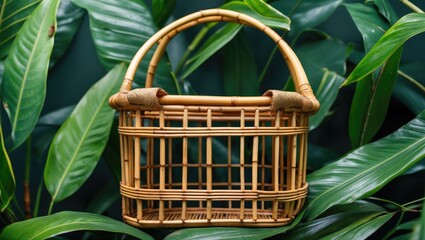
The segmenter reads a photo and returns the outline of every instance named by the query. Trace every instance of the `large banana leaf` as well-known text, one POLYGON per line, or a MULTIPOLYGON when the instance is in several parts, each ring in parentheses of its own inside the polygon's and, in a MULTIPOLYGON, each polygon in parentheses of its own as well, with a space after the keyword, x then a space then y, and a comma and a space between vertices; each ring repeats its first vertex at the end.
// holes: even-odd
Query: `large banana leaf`
POLYGON ((392 134, 382 139, 359 148, 336 161, 311 174, 306 178, 309 183, 309 201, 306 216, 310 220, 315 218, 332 206, 340 204, 346 204, 373 194, 394 178, 401 174, 416 163, 424 158, 425 154, 425 110, 419 116, 392 134))
POLYGON ((30 134, 35 126, 42 109, 44 103, 46 92, 46 83, 49 61, 53 46, 53 35, 56 28, 56 12, 59 4, 59 0, 46 0, 39 5, 31 16, 25 23, 20 30, 10 50, 9 55, 4 64, 5 70, 1 90, 2 100, 10 119, 12 130, 13 148, 20 146, 30 134))
POLYGON ((17 1, 7 0, 3 0, 0 6, 0 60, 4 59, 8 54, 10 48, 19 30, 22 26, 26 20, 32 13, 41 1, 42 0, 21 0, 17 1))
POLYGON ((57 29, 55 37, 55 42, 50 62, 51 66, 55 64, 60 57, 65 53, 71 43, 73 38, 79 27, 83 19, 84 14, 84 10, 78 7, 71 2, 71 0, 61 0, 58 10, 57 15, 57 29))
POLYGON ((396 22, 379 40, 361 61, 356 67, 344 83, 345 86, 358 81, 374 71, 380 66, 399 49, 400 46, 409 39, 414 36, 425 31, 425 13, 411 13, 406 15, 396 22))
POLYGON ((52 215, 35 218, 15 223, 8 226, 1 232, 0 239, 16 240, 20 240, 24 239, 29 240, 40 240, 49 238, 63 234, 78 231, 85 231, 89 230, 96 231, 103 231, 127 234, 128 235, 135 237, 139 239, 153 240, 153 238, 147 234, 139 230, 124 223, 102 215, 83 212, 78 212, 64 211, 52 215))
POLYGON ((52 204, 65 198, 71 195, 80 188, 90 175, 94 169, 100 157, 107 142, 114 115, 114 110, 109 107, 108 102, 109 97, 118 90, 125 70, 125 64, 118 65, 94 85, 88 91, 79 102, 72 113, 59 130, 55 136, 50 147, 44 173, 44 179, 48 190, 52 197, 52 204))
POLYGON ((14 197, 15 187, 16 186, 14 174, 10 160, 7 152, 4 145, 3 133, 2 132, 1 123, 0 126, 0 212, 3 212, 9 204, 10 200, 14 197))
MULTIPOLYGON (((157 29, 153 20, 149 9, 146 5, 144 1, 116 0, 100 0, 96 1, 76 0, 72 0, 73 3, 87 10, 90 17, 90 23, 91 33, 96 47, 97 53, 103 66, 110 69, 118 63, 124 62, 129 63, 135 54, 146 40, 155 33, 157 29)), ((154 82, 156 86, 160 86, 166 90, 169 94, 177 94, 177 89, 175 83, 172 79, 165 55, 159 63, 157 67, 154 82)), ((149 62, 153 53, 152 51, 146 55, 140 66, 135 81, 139 83, 144 83, 145 78, 149 62)))

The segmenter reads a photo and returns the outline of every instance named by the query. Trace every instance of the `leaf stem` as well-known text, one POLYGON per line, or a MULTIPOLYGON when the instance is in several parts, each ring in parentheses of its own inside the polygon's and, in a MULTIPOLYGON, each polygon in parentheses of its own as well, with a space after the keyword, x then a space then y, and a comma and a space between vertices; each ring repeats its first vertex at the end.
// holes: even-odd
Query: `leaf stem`
POLYGON ((43 175, 40 180, 40 181, 37 191, 36 200, 34 206, 33 217, 37 217, 38 215, 40 202, 41 198, 41 194, 44 182, 43 175))
POLYGON ((26 149, 25 168, 24 189, 24 205, 25 217, 26 219, 30 219, 32 215, 31 210, 31 203, 30 182, 30 178, 31 158, 31 136, 29 136, 26 141, 26 149))
POLYGON ((398 207, 401 211, 405 212, 406 211, 411 212, 415 210, 413 209, 411 209, 409 208, 405 206, 419 200, 416 200, 412 202, 407 203, 402 205, 403 204, 399 204, 393 201, 376 197, 369 197, 369 199, 383 202, 389 203, 398 207))
POLYGON ((407 74, 400 70, 398 70, 398 74, 406 80, 410 82, 423 92, 425 93, 425 86, 424 86, 419 82, 407 74))
POLYGON ((403 204, 403 206, 406 206, 411 205, 415 203, 420 202, 425 200, 425 197, 422 197, 422 198, 414 200, 410 202, 403 204))
POLYGON ((50 203, 47 215, 51 215, 51 213, 53 208, 54 202, 54 200, 53 197, 50 203))
POLYGON ((400 0, 402 3, 411 9, 415 12, 420 13, 424 13, 424 11, 408 0, 400 0))

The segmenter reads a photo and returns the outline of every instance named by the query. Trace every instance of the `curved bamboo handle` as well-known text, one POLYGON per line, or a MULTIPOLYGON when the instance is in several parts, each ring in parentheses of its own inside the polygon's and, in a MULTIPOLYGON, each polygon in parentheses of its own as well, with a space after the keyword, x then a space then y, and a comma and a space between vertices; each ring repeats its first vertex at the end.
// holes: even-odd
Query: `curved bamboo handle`
POLYGON ((196 25, 200 23, 215 22, 221 21, 226 22, 235 22, 254 27, 262 31, 272 39, 276 43, 286 62, 290 71, 295 87, 296 91, 311 101, 310 112, 315 112, 319 109, 320 105, 314 95, 303 68, 296 55, 286 42, 273 30, 252 17, 238 12, 221 9, 207 9, 188 15, 173 22, 160 30, 149 39, 145 43, 137 52, 131 62, 128 68, 122 85, 120 89, 120 93, 126 93, 130 91, 133 79, 135 75, 138 66, 144 57, 152 47, 158 43, 160 43, 151 61, 148 71, 145 87, 151 87, 157 64, 163 53, 167 44, 176 34, 185 29, 196 25))

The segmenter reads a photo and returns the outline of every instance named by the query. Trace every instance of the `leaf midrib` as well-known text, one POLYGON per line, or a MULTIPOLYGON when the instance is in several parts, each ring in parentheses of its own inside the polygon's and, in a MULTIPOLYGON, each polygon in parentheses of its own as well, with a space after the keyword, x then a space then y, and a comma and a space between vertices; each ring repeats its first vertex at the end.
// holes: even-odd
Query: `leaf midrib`
POLYGON ((12 133, 15 133, 18 120, 20 111, 19 110, 21 106, 22 98, 26 83, 29 71, 29 67, 32 63, 36 47, 39 43, 41 34, 43 31, 42 27, 45 23, 48 18, 49 18, 48 14, 45 14, 42 21, 40 25, 41 26, 37 34, 36 40, 32 46, 32 48, 30 56, 27 64, 25 64, 25 70, 19 95, 16 109, 15 116, 12 127, 12 133))
POLYGON ((4 18, 2 22, 3 22, 7 20, 15 15, 20 12, 42 1, 40 0, 36 0, 38 1, 35 1, 25 6, 18 9, 14 12, 13 11, 10 15, 5 18, 4 18))
POLYGON ((94 120, 99 113, 101 108, 103 107, 104 103, 108 97, 106 94, 104 98, 102 98, 101 104, 99 104, 95 112, 96 113, 91 116, 93 116, 90 121, 86 128, 80 141, 71 159, 71 160, 65 169, 64 173, 60 179, 55 192, 52 198, 53 203, 56 199, 57 195, 58 195, 66 175, 73 164, 79 151, 81 147, 83 142, 84 142, 86 137, 94 122, 94 120))
POLYGON ((365 175, 370 172, 382 165, 385 164, 392 159, 405 152, 409 150, 424 140, 425 140, 425 137, 419 139, 409 146, 402 151, 401 151, 390 157, 387 160, 383 161, 380 163, 365 171, 346 180, 344 180, 344 181, 325 191, 313 200, 309 205, 310 206, 314 204, 319 198, 329 192, 341 186, 341 185, 345 185, 345 183, 364 175, 365 175))

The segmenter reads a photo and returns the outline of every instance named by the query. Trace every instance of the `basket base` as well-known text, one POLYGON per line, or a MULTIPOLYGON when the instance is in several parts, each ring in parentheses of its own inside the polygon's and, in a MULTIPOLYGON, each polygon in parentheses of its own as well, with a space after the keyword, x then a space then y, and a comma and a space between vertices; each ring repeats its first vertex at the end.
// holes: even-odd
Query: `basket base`
POLYGON ((212 209, 212 215, 210 221, 207 218, 205 209, 199 208, 188 208, 186 212, 186 216, 185 220, 182 220, 182 214, 181 209, 175 209, 165 210, 164 221, 159 221, 159 215, 158 210, 148 211, 143 211, 141 220, 133 216, 124 215, 123 217, 125 222, 133 226, 141 228, 170 228, 193 227, 219 226, 238 227, 275 227, 289 224, 295 217, 284 217, 283 212, 278 212, 278 219, 272 219, 272 210, 257 210, 257 218, 255 221, 252 217, 252 211, 248 210, 245 211, 243 220, 241 220, 239 209, 219 208, 212 209))

